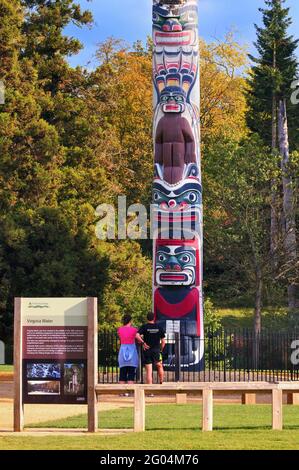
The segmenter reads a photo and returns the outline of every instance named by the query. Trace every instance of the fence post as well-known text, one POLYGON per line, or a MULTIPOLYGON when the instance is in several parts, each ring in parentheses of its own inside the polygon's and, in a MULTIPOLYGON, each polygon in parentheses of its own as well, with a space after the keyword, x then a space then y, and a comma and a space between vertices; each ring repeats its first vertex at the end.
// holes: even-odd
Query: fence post
POLYGON ((213 429, 213 390, 204 388, 202 392, 202 430, 205 431, 212 431, 213 429))
POLYGON ((179 405, 187 404, 187 394, 185 393, 179 393, 177 394, 176 395, 176 404, 179 405))
POLYGON ((275 430, 282 430, 283 426, 282 407, 282 390, 273 387, 272 392, 272 429, 275 430))
POLYGON ((299 393, 288 393, 287 396, 287 404, 290 405, 299 405, 299 393))
POLYGON ((224 329, 222 330, 223 338, 223 348, 224 364, 223 363, 224 370, 224 382, 226 382, 226 334, 224 329))
POLYGON ((242 396, 242 404, 247 405, 255 405, 256 403, 256 394, 254 393, 243 393, 242 396))
POLYGON ((175 381, 177 382, 181 381, 181 348, 180 333, 175 333, 175 381))
POLYGON ((253 334, 253 368, 256 372, 258 370, 259 366, 260 345, 260 333, 254 331, 253 334))
POLYGON ((144 432, 145 430, 145 393, 144 389, 139 386, 135 386, 134 395, 134 432, 144 432))

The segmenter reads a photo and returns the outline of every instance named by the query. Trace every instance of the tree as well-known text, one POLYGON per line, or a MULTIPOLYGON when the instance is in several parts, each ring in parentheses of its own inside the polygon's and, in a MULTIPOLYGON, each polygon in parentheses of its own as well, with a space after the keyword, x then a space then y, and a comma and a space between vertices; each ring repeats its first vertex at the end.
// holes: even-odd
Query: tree
POLYGON ((289 119, 290 136, 292 144, 291 149, 298 148, 299 140, 298 134, 299 118, 296 106, 292 104, 290 97, 292 92, 291 85, 297 75, 298 64, 295 53, 299 42, 287 33, 292 21, 289 15, 289 8, 282 7, 286 0, 265 0, 266 8, 260 10, 263 16, 263 27, 255 26, 257 33, 257 40, 255 44, 259 57, 249 56, 253 63, 248 83, 249 87, 247 96, 248 104, 247 120, 249 128, 254 132, 258 133, 267 146, 278 149, 277 132, 277 116, 279 96, 285 96, 287 100, 287 112, 289 119))
POLYGON ((268 226, 269 220, 268 211, 271 195, 270 188, 268 184, 272 177, 278 175, 277 163, 258 138, 251 138, 241 142, 225 141, 213 142, 205 148, 204 168, 205 206, 206 210, 204 231, 206 240, 205 245, 208 252, 210 266, 214 266, 214 277, 218 270, 218 277, 222 277, 222 288, 225 292, 225 298, 238 297, 242 293, 246 293, 254 307, 254 328, 257 335, 261 331, 262 321, 261 317, 263 296, 266 285, 271 279, 271 254, 269 248, 268 226))
MULTIPOLYGON (((297 243, 295 205, 295 191, 294 178, 291 171, 290 161, 287 114, 286 107, 286 99, 282 98, 279 102, 278 121, 280 154, 281 156, 282 181, 283 191, 283 203, 284 225, 283 229, 284 237, 284 243, 286 258, 285 263, 291 265, 296 265, 298 260, 297 255, 297 243)), ((299 304, 299 299, 297 299, 298 281, 289 281, 288 290, 288 299, 289 309, 294 310, 299 304)))
POLYGON ((153 168, 152 145, 152 60, 151 55, 147 49, 140 55, 140 50, 129 51, 124 43, 113 38, 109 38, 103 43, 99 44, 97 54, 100 64, 90 78, 93 84, 94 92, 90 97, 89 101, 91 108, 97 107, 97 113, 101 127, 106 136, 106 143, 105 147, 109 153, 106 163, 114 182, 118 187, 119 194, 127 194, 129 203, 141 202, 149 206, 151 195, 151 185, 153 168))
POLYGON ((26 37, 21 33, 24 20, 24 12, 19 1, 10 6, 3 5, 2 12, 4 19, 0 26, 2 41, 1 65, 3 69, 6 94, 5 104, 0 108, 0 152, 1 156, 0 167, 0 206, 3 213, 23 204, 32 207, 37 207, 42 204, 54 204, 59 180, 59 168, 63 154, 57 131, 53 125, 45 120, 41 104, 45 106, 50 104, 43 90, 39 90, 38 74, 30 59, 26 57, 21 58, 20 53, 26 45, 26 37))
POLYGON ((23 33, 26 38, 26 44, 22 52, 23 57, 28 57, 32 60, 34 65, 38 68, 39 78, 43 83, 44 89, 54 94, 64 86, 64 81, 69 78, 70 68, 67 63, 66 57, 78 53, 82 47, 81 43, 76 39, 69 37, 64 34, 65 28, 71 21, 79 27, 86 25, 90 25, 92 21, 92 14, 88 11, 82 11, 80 5, 73 0, 23 0, 21 2, 25 9, 25 20, 23 24, 23 33))
POLYGON ((19 76, 19 68, 18 63, 19 49, 22 44, 22 37, 20 31, 23 19, 23 12, 20 4, 20 0, 2 0, 0 7, 0 16, 1 20, 0 29, 0 61, 1 79, 6 81, 15 79, 16 81, 19 76))
MULTIPOLYGON (((283 175, 282 182, 283 203, 281 208, 281 197, 275 189, 278 183, 272 180, 271 217, 271 248, 275 267, 278 268, 275 253, 281 238, 285 239, 287 256, 294 260, 297 256, 296 249, 296 237, 294 208, 294 197, 292 187, 292 175, 287 171, 289 150, 289 142, 288 135, 290 135, 291 148, 295 149, 299 143, 297 130, 299 125, 298 113, 290 99, 292 91, 291 85, 296 76, 298 69, 298 64, 295 53, 298 43, 293 37, 288 35, 288 29, 291 23, 289 15, 289 9, 282 7, 286 0, 264 0, 268 8, 262 9, 264 28, 256 26, 257 34, 256 48, 259 54, 258 58, 250 57, 256 65, 252 69, 251 77, 249 81, 249 89, 248 98, 249 110, 247 114, 248 123, 251 130, 258 133, 267 145, 271 146, 273 155, 280 152, 282 160, 283 175), (289 253, 291 244, 293 252, 289 253), (286 123, 289 122, 289 130, 286 123), (294 229, 289 230, 290 226, 294 229)), ((294 285, 290 285, 288 289, 288 302, 292 309, 296 304, 296 290, 294 285)))
POLYGON ((233 34, 229 33, 223 41, 215 41, 208 44, 201 40, 200 43, 200 49, 201 99, 201 122, 202 140, 204 144, 210 139, 221 136, 237 138, 235 137, 243 138, 247 132, 245 117, 246 105, 246 100, 244 94, 246 82, 240 73, 247 64, 247 60, 246 49, 238 44, 234 38, 233 34))

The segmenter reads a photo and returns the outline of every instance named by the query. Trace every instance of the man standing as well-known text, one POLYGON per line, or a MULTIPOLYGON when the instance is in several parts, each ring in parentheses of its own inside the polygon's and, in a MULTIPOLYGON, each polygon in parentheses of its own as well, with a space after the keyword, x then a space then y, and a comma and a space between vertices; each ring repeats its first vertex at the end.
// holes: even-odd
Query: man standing
POLYGON ((144 360, 146 371, 146 380, 147 384, 152 384, 152 368, 153 364, 156 364, 158 374, 160 383, 161 384, 163 383, 164 373, 162 361, 162 356, 161 352, 165 346, 165 332, 163 328, 159 325, 155 323, 154 318, 154 314, 150 311, 147 316, 148 323, 143 325, 139 330, 136 336, 136 339, 143 344, 144 352, 144 360))

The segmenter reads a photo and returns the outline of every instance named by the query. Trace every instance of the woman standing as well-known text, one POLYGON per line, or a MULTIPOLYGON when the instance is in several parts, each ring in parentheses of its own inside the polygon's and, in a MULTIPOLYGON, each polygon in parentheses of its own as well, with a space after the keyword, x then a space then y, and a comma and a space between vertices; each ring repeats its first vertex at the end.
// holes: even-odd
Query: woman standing
POLYGON ((118 329, 118 335, 120 339, 121 346, 119 352, 118 359, 120 370, 119 383, 122 384, 128 383, 129 384, 133 384, 135 380, 136 374, 136 370, 138 366, 138 354, 135 342, 136 335, 139 329, 132 327, 132 317, 129 315, 125 315, 123 318, 123 326, 118 329))

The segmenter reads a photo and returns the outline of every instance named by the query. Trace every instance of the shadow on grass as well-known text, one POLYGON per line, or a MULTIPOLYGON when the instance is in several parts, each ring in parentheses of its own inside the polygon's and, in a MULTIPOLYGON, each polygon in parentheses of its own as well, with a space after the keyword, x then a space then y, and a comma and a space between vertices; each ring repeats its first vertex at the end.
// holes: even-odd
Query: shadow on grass
MULTIPOLYGON (((246 426, 213 426, 213 430, 216 431, 240 431, 245 430, 243 431, 250 430, 271 430, 271 426, 269 425, 262 426, 262 425, 248 425, 246 426)), ((146 431, 198 431, 202 431, 201 425, 198 426, 186 427, 175 428, 171 427, 150 427, 146 426, 146 431)), ((284 428, 287 429, 287 427, 284 428)))
MULTIPOLYGON (((271 430, 271 408, 267 405, 259 405, 252 407, 243 407, 238 405, 234 408, 228 405, 220 405, 215 408, 214 425, 213 429, 217 431, 234 432, 249 431, 253 432, 271 430)), ((201 415, 198 411, 195 414, 193 405, 186 405, 186 407, 180 408, 170 405, 160 405, 155 408, 149 407, 146 418, 146 430, 149 431, 165 432, 170 431, 201 431, 201 415)), ((124 429, 130 429, 134 428, 133 408, 121 408, 117 410, 105 411, 100 412, 99 417, 99 429, 115 430, 124 429)), ((48 421, 44 423, 31 424, 28 428, 33 428, 74 429, 87 427, 87 419, 86 415, 79 415, 56 421, 48 421)), ((293 409, 284 408, 286 414, 284 420, 284 429, 291 431, 299 431, 299 409, 291 408, 293 409)))

